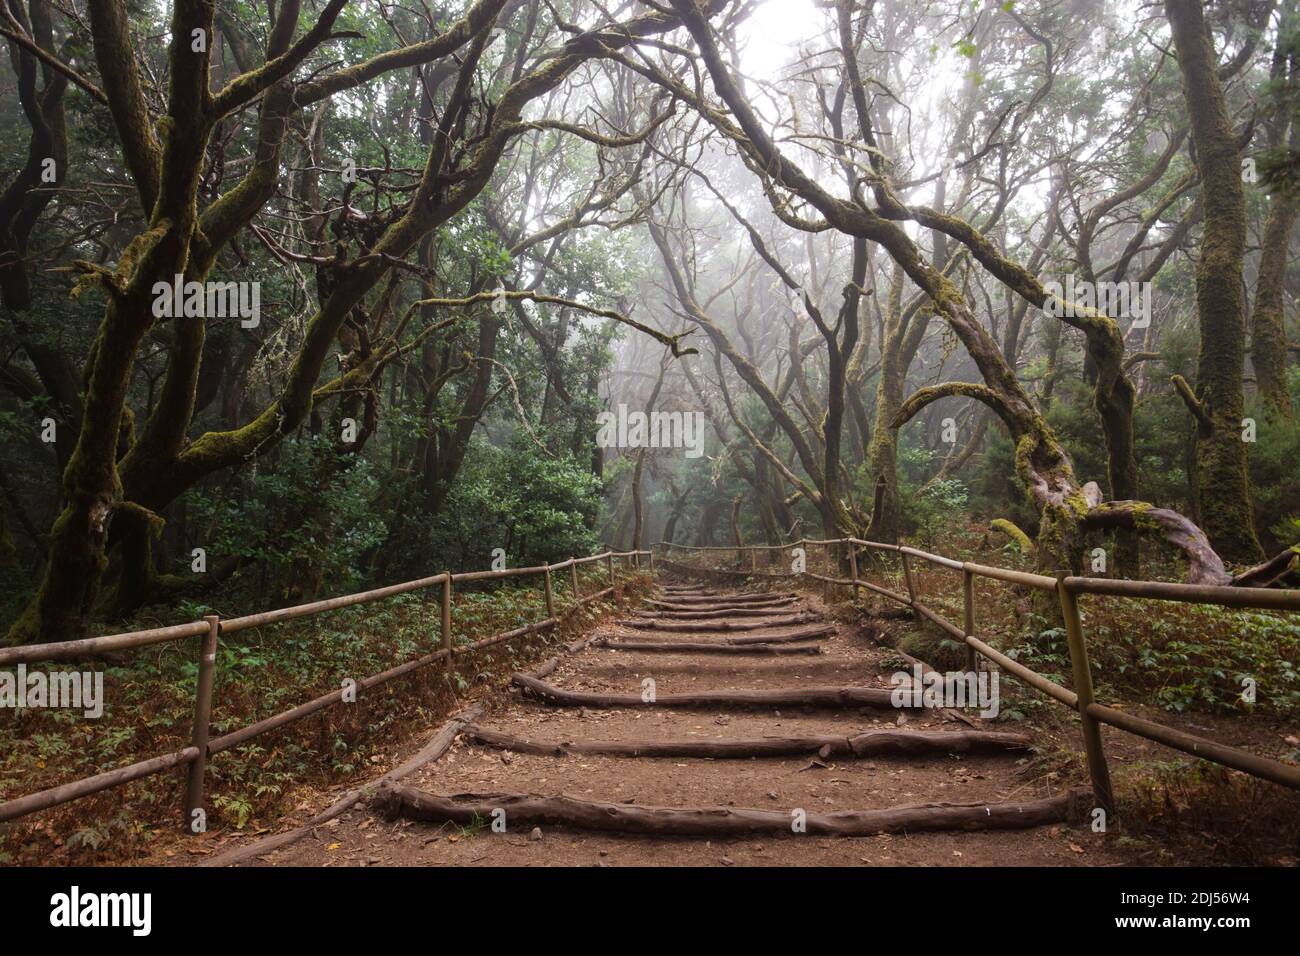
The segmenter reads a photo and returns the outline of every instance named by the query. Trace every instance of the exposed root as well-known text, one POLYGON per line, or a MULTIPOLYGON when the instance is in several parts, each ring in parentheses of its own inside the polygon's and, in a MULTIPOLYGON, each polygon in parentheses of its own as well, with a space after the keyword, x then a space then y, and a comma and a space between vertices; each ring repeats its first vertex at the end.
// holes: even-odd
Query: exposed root
POLYGON ((724 807, 663 807, 589 801, 565 795, 546 796, 524 793, 459 794, 445 797, 393 784, 380 790, 371 804, 389 818, 401 817, 439 823, 448 821, 463 825, 504 817, 506 827, 518 830, 538 825, 557 825, 578 829, 654 835, 708 837, 758 833, 808 835, 864 836, 888 832, 911 832, 927 830, 971 830, 1020 829, 1067 821, 1081 814, 1085 802, 1076 791, 1034 801, 982 804, 930 804, 881 809, 810 813, 799 808, 776 810, 724 807))

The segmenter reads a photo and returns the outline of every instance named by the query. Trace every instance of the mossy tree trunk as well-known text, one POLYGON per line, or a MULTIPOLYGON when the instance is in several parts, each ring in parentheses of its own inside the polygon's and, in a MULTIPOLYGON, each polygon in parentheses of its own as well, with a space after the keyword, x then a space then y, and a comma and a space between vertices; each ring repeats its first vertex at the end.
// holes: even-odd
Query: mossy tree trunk
POLYGON ((1293 414, 1287 376, 1287 358, 1288 346, 1285 329, 1285 286, 1292 234, 1300 211, 1300 198, 1280 193, 1270 198, 1268 215, 1263 236, 1255 303, 1252 317, 1251 362, 1255 373, 1259 398, 1267 414, 1289 421, 1293 414))
MULTIPOLYGON (((643 546, 644 520, 644 511, 642 493, 642 481, 648 447, 643 445, 638 451, 631 481, 633 517, 633 532, 631 546, 632 550, 641 550, 643 546)), ((660 363, 659 370, 645 407, 647 422, 651 418, 660 395, 671 355, 666 352, 660 363)))
POLYGON ((883 314, 883 336, 873 424, 867 455, 867 471, 881 491, 878 499, 879 507, 873 509, 870 532, 873 541, 896 543, 901 530, 901 501, 898 488, 897 465, 898 434, 892 423, 904 400, 907 372, 924 336, 933 310, 927 307, 904 310, 902 298, 906 276, 896 265, 891 277, 888 299, 883 314))
POLYGON ((201 479, 266 453, 301 424, 316 406, 370 382, 378 365, 401 353, 396 340, 324 386, 317 383, 342 325, 380 279, 426 235, 461 211, 483 191, 508 145, 526 129, 519 119, 529 103, 553 90, 588 60, 676 26, 673 16, 654 12, 609 29, 576 35, 554 54, 512 78, 475 131, 457 124, 477 95, 473 75, 505 0, 479 0, 434 40, 283 87, 298 65, 329 36, 346 0, 328 0, 311 28, 294 40, 300 5, 294 0, 282 4, 269 33, 266 63, 213 92, 209 89, 209 43, 196 51, 192 36, 214 37, 214 1, 178 0, 173 7, 165 115, 154 122, 136 66, 125 0, 100 0, 90 5, 96 60, 126 165, 148 216, 148 227, 127 248, 113 272, 92 266, 84 283, 98 282, 109 298, 84 378, 86 395, 79 434, 64 473, 65 506, 51 530, 48 560, 38 593, 4 638, 9 642, 63 640, 79 635, 93 610, 107 561, 106 542, 114 514, 154 515, 201 479), (129 449, 131 413, 126 400, 136 356, 154 322, 152 286, 180 274, 187 280, 203 280, 219 249, 250 221, 276 187, 285 115, 357 86, 385 72, 435 60, 456 62, 457 82, 444 115, 439 142, 428 153, 420 180, 403 210, 365 254, 339 267, 338 283, 311 318, 279 395, 250 422, 227 431, 213 431, 186 444, 202 350, 202 322, 177 321, 178 350, 173 353, 164 390, 168 396, 146 423, 137 450, 129 449), (210 135, 221 119, 260 99, 262 114, 256 160, 245 177, 199 214, 196 195, 210 135), (468 137, 463 157, 448 146, 453 136, 468 137), (124 426, 128 443, 120 473, 124 426))
MULTIPOLYGON (((85 397, 81 427, 63 478, 65 506, 51 530, 47 566, 36 598, 13 627, 18 636, 58 640, 77 634, 94 606, 106 561, 105 544, 111 519, 124 503, 118 466, 119 434, 126 417, 126 401, 136 354, 152 323, 152 289, 155 282, 185 271, 196 218, 195 199, 207 133, 208 53, 191 51, 188 42, 175 39, 170 48, 171 79, 166 122, 160 124, 163 141, 157 143, 141 112, 123 112, 117 99, 110 104, 125 139, 150 142, 149 168, 159 173, 140 182, 142 206, 152 210, 147 231, 139 235, 123 255, 115 273, 96 276, 108 293, 108 302, 85 377, 85 397)), ((174 6, 172 37, 189 38, 193 30, 212 30, 212 5, 191 1, 174 6)), ((91 7, 106 40, 119 40, 127 29, 125 11, 113 4, 91 7)), ((111 64, 120 74, 110 87, 137 82, 133 63, 111 64)), ((101 71, 107 81, 113 74, 101 60, 101 71)))
POLYGON ((1177 53, 1200 177, 1204 224, 1195 275, 1200 344, 1194 400, 1200 409, 1196 461, 1200 522, 1218 554, 1229 560, 1251 562, 1263 556, 1255 530, 1248 471, 1247 443, 1243 441, 1243 373, 1245 338, 1243 273, 1246 239, 1246 216, 1241 156, 1218 74, 1218 64, 1201 3, 1196 0, 1166 0, 1165 7, 1177 53))
MULTIPOLYGON (((36 382, 5 379, 4 383, 21 399, 31 401, 46 397, 63 440, 54 443, 59 469, 66 467, 79 422, 80 384, 75 368, 66 355, 46 344, 28 316, 33 304, 28 249, 33 227, 65 182, 68 161, 64 98, 68 83, 67 76, 39 63, 36 56, 13 43, 9 49, 16 77, 18 101, 31 129, 24 163, 0 194, 0 301, 36 374, 36 382), (45 181, 48 161, 53 161, 53 182, 45 181)), ((19 2, 10 4, 11 15, 42 51, 54 55, 54 34, 47 0, 29 0, 26 11, 19 2)))
MULTIPOLYGON (((1285 327, 1285 301, 1287 270, 1294 227, 1300 212, 1300 199, 1293 184, 1278 184, 1269 200, 1269 210, 1262 238, 1254 307, 1251 319, 1251 363, 1255 372, 1257 392, 1266 414, 1284 420, 1291 420, 1293 413, 1287 378, 1287 341, 1285 327)), ((1295 0, 1288 0, 1283 5, 1270 79, 1274 85, 1273 114, 1267 125, 1267 143, 1274 153, 1284 151, 1289 160, 1300 150, 1300 126, 1292 116, 1300 106, 1300 35, 1295 0)))
MULTIPOLYGON (((961 241, 981 264, 1019 294, 1040 304, 1048 301, 1042 285, 1022 267, 1008 260, 967 222, 925 208, 904 206, 894 194, 885 174, 873 185, 879 209, 869 208, 864 201, 835 197, 780 151, 768 130, 734 80, 704 14, 689 0, 670 0, 697 44, 715 90, 730 114, 713 124, 746 154, 749 167, 766 178, 765 187, 772 195, 782 190, 794 194, 816 210, 832 228, 879 243, 929 299, 972 358, 983 382, 952 382, 921 389, 906 400, 892 423, 897 428, 932 402, 952 395, 975 399, 988 405, 1006 425, 1015 443, 1015 473, 1030 502, 1040 512, 1036 565, 1044 572, 1077 568, 1083 532, 1103 524, 1089 521, 1089 513, 1101 504, 1101 492, 1094 483, 1080 484, 1070 458, 1028 396, 996 342, 977 320, 957 286, 922 256, 920 249, 894 220, 912 219, 931 229, 939 229, 961 241)), ((1222 565, 1197 528, 1182 517, 1132 501, 1115 501, 1104 507, 1105 528, 1152 528, 1189 556, 1192 580, 1226 583, 1222 565)), ((1122 357, 1122 339, 1114 320, 1093 310, 1073 308, 1073 322, 1122 357)), ((698 108, 713 109, 690 88, 659 72, 655 80, 698 108)), ((880 151, 863 109, 859 111, 864 144, 875 158, 880 151)))

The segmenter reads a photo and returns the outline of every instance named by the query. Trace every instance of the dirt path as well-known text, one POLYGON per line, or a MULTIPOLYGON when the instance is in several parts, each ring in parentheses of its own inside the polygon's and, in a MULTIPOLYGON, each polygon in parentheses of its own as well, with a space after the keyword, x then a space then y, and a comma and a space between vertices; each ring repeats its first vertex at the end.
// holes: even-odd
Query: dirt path
POLYGON ((541 673, 506 706, 480 717, 441 758, 401 781, 400 786, 436 799, 460 796, 438 821, 409 818, 414 811, 389 790, 387 814, 364 804, 252 863, 273 866, 440 865, 1103 865, 1116 862, 1081 820, 1010 829, 920 831, 907 822, 901 831, 858 836, 817 834, 818 824, 874 828, 880 816, 867 814, 846 825, 845 811, 875 811, 932 804, 977 804, 963 814, 1024 823, 1028 810, 1062 794, 1032 771, 1030 753, 1006 747, 1005 726, 970 715, 974 728, 934 710, 899 710, 889 706, 717 703, 677 706, 674 697, 725 692, 798 693, 814 688, 889 690, 898 658, 852 628, 825 623, 811 598, 767 599, 678 583, 620 621, 596 629, 588 646, 541 673), (567 692, 633 698, 634 704, 565 706, 538 697, 537 680, 567 692), (738 826, 741 819, 768 827, 769 833, 670 835, 684 827, 738 826), (731 748, 776 747, 781 756, 695 755, 719 743, 731 748), (692 650, 617 650, 620 642, 693 646, 692 650), (550 814, 564 809, 586 815, 587 826, 558 824, 550 814), (595 750, 669 749, 669 755, 616 755, 595 750), (504 833, 491 828, 496 806, 503 808, 504 833), (655 807, 709 811, 686 818, 655 807), (810 737, 828 740, 823 750, 814 743, 773 740, 810 737), (807 820, 807 833, 785 823, 801 815, 807 820), (828 634, 791 640, 791 634, 829 630, 828 634), (714 652, 714 643, 747 650, 714 652), (950 740, 978 746, 952 751, 950 740), (881 752, 904 745, 911 753, 881 752), (653 689, 655 703, 639 703, 653 689), (627 832, 666 827, 670 832, 627 832))

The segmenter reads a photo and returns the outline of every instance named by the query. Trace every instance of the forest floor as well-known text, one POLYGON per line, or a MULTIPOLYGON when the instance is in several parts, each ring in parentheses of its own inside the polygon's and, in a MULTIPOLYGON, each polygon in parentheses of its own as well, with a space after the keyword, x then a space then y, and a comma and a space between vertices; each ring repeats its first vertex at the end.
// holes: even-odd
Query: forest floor
MULTIPOLYGON (((490 747, 462 734, 445 754, 401 781, 403 787, 433 795, 492 794, 559 795, 629 807, 728 808, 818 814, 936 804, 1028 804, 1082 786, 1076 760, 1060 763, 1062 740, 1034 738, 1037 752, 937 753, 837 757, 806 753, 795 756, 733 758, 616 756, 574 752, 541 755, 490 747)), ((1100 866, 1139 862, 1131 846, 1094 832, 1085 818, 1019 829, 883 833, 856 837, 795 833, 682 836, 617 832, 506 820, 505 832, 495 832, 486 816, 459 823, 393 818, 364 803, 306 832, 300 840, 249 861, 244 865, 298 866, 779 865, 1011 865, 1100 866)), ((901 658, 876 640, 878 629, 833 622, 824 636, 776 646, 821 645, 816 655, 690 653, 613 650, 600 641, 724 642, 732 632, 659 632, 612 621, 596 626, 586 647, 563 658, 545 680, 558 687, 590 693, 640 695, 647 677, 653 678, 657 695, 826 686, 889 688, 901 658)), ((477 727, 535 741, 694 741, 823 735, 841 738, 880 731, 1025 731, 1025 725, 982 720, 969 708, 964 722, 942 711, 874 707, 752 706, 557 706, 517 692, 488 698, 477 727)), ((825 610, 815 598, 805 595, 771 613, 801 612, 813 620, 777 627, 767 616, 716 619, 760 625, 741 636, 778 638, 827 620, 825 610)), ((297 809, 313 814, 339 796, 321 793, 305 800, 297 809)), ((193 863, 195 855, 174 852, 152 862, 193 863)), ((238 844, 222 840, 213 860, 238 844)))

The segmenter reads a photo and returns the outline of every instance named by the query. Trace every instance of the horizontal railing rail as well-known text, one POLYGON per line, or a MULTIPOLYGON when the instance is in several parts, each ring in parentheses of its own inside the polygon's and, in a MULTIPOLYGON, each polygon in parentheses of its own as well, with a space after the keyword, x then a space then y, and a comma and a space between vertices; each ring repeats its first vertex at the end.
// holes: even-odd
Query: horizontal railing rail
POLYGON ((1109 813, 1115 811, 1110 780, 1098 724, 1106 724, 1163 745, 1293 789, 1300 789, 1300 767, 1198 736, 1095 702, 1090 667, 1077 597, 1082 594, 1281 611, 1300 611, 1300 591, 1139 581, 1060 575, 1056 577, 954 559, 911 547, 849 537, 823 540, 802 539, 781 545, 691 546, 661 542, 662 562, 689 570, 747 577, 801 578, 819 581, 828 588, 832 586, 865 589, 907 606, 968 647, 968 668, 974 671, 978 654, 1037 690, 1079 713, 1090 774, 1096 799, 1109 813), (978 577, 1054 593, 1058 599, 1066 629, 1074 690, 1067 688, 996 650, 976 636, 973 582, 978 577), (847 546, 851 576, 846 578, 803 570, 759 572, 757 568, 757 551, 788 551, 809 546, 847 546), (912 558, 962 574, 964 620, 960 626, 918 600, 912 558), (857 549, 898 554, 907 591, 906 595, 859 577, 857 549), (673 562, 666 556, 673 551, 749 553, 749 568, 708 568, 673 562))
POLYGON ((224 620, 214 614, 193 622, 94 638, 0 649, 0 667, 16 664, 34 664, 84 658, 109 652, 201 638, 191 740, 187 747, 0 803, 0 822, 8 821, 179 767, 188 767, 183 827, 196 834, 196 811, 202 811, 206 765, 210 757, 344 701, 343 690, 334 690, 292 708, 216 738, 209 738, 217 646, 221 635, 291 621, 441 585, 441 646, 436 650, 356 681, 357 691, 367 690, 440 661, 452 672, 456 658, 532 633, 539 633, 559 625, 553 590, 553 573, 569 570, 574 600, 565 613, 612 593, 617 585, 615 559, 623 559, 627 572, 641 567, 641 557, 648 557, 648 570, 654 571, 653 550, 607 551, 587 557, 524 568, 439 574, 367 591, 224 620), (543 575, 546 618, 455 648, 453 644, 453 584, 543 575), (578 566, 604 561, 610 586, 585 596, 580 593, 578 566))

